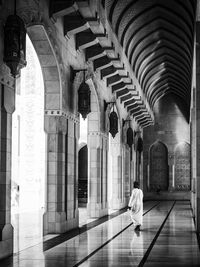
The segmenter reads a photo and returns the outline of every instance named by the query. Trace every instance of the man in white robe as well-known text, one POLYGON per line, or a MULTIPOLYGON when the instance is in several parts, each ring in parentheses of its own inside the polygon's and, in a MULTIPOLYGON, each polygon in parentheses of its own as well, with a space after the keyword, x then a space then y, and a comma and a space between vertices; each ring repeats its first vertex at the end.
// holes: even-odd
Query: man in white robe
POLYGON ((140 226, 142 225, 143 221, 143 193, 141 189, 139 189, 139 182, 135 181, 134 184, 134 188, 133 188, 131 196, 129 202, 128 206, 130 210, 131 216, 132 221, 135 228, 135 230, 140 231, 140 226))

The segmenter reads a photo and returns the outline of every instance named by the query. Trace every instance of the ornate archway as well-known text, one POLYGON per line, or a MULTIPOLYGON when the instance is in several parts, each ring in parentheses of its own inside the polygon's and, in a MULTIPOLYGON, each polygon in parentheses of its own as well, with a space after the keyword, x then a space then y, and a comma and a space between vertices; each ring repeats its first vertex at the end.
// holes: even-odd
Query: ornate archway
POLYGON ((11 210, 11 221, 14 228, 14 252, 18 252, 21 250, 33 245, 36 240, 41 243, 43 236, 43 232, 42 221, 45 203, 45 184, 46 180, 45 173, 45 148, 44 115, 44 84, 40 64, 34 48, 27 34, 26 39, 26 52, 27 64, 26 68, 22 69, 20 77, 17 78, 15 94, 15 110, 12 115, 12 153, 11 176, 11 197, 12 201, 11 210), (32 220, 28 220, 31 216, 32 220), (33 232, 29 232, 31 228, 33 232))
POLYGON ((62 109, 61 102, 61 95, 62 91, 61 80, 61 73, 56 56, 55 52, 51 44, 51 42, 46 32, 45 28, 41 25, 34 25, 27 28, 27 32, 31 40, 37 54, 41 67, 43 75, 44 84, 45 98, 44 109, 46 115, 56 115, 58 110, 62 109))
MULTIPOLYGON (((65 137, 67 129, 67 118, 66 114, 63 114, 63 108, 61 98, 63 89, 62 86, 62 79, 61 74, 62 64, 58 64, 58 53, 56 53, 56 46, 52 44, 53 40, 47 32, 43 25, 33 25, 29 22, 27 22, 27 32, 31 40, 37 54, 40 63, 43 76, 44 86, 44 128, 46 135, 46 185, 45 183, 46 191, 46 195, 45 212, 43 218, 43 226, 44 234, 51 233, 60 233, 66 231, 67 227, 66 205, 67 199, 66 192, 67 184, 67 180, 63 179, 62 180, 58 177, 65 177, 66 169, 62 166, 66 163, 58 156, 62 154, 66 155, 65 137), (54 207, 52 211, 52 206, 54 207)), ((67 160, 67 155, 64 159, 67 160)))
POLYGON ((150 148, 150 189, 151 191, 164 190, 164 191, 168 190, 169 179, 168 168, 168 150, 166 146, 166 145, 159 141, 156 141, 150 148))

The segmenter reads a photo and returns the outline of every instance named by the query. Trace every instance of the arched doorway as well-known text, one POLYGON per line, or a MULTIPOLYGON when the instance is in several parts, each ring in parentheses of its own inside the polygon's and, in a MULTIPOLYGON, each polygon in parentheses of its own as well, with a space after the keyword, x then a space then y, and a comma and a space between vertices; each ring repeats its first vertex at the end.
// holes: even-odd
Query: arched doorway
POLYGON ((80 114, 79 141, 79 164, 78 162, 79 170, 79 175, 78 173, 79 183, 79 227, 93 220, 95 216, 91 216, 90 210, 95 210, 89 206, 92 203, 91 198, 101 196, 102 184, 99 184, 97 188, 98 192, 94 197, 94 193, 91 194, 92 183, 96 184, 99 183, 99 172, 103 179, 103 172, 99 166, 102 166, 100 162, 103 156, 102 149, 100 146, 100 121, 100 116, 98 98, 96 91, 95 86, 92 79, 87 79, 86 82, 89 86, 91 91, 91 99, 90 97, 91 105, 91 111, 84 121, 80 114), (81 192, 85 194, 84 200, 85 204, 82 197, 82 201, 80 197, 81 192), (96 161, 98 157, 98 167, 93 166, 97 163, 96 161), (81 181, 81 177, 84 173, 85 178, 81 181))
POLYGON ((190 183, 190 144, 189 144, 185 142, 182 142, 176 146, 175 151, 175 190, 182 191, 189 191, 191 186, 190 183))
POLYGON ((79 161, 78 168, 78 201, 79 207, 86 207, 87 201, 87 196, 88 178, 88 149, 86 144, 81 144, 82 148, 80 148, 78 155, 78 163, 79 161))
POLYGON ((88 121, 87 117, 84 121, 80 114, 80 129, 79 142, 78 163, 78 198, 79 218, 79 227, 87 222, 87 211, 86 209, 87 205, 88 185, 88 149, 87 145, 88 127, 88 121))
POLYGON ((168 168, 168 152, 167 148, 162 142, 158 141, 157 140, 150 148, 150 190, 153 191, 161 190, 164 191, 168 190, 169 179, 168 168))
POLYGON ((12 182, 12 187, 11 197, 12 201, 11 206, 11 216, 12 224, 14 227, 14 252, 20 251, 41 241, 43 236, 43 217, 45 201, 45 144, 44 121, 44 83, 40 64, 33 46, 27 34, 26 46, 27 64, 26 68, 22 69, 20 78, 18 78, 16 86, 16 92, 15 111, 12 118, 12 170, 11 174, 12 182))

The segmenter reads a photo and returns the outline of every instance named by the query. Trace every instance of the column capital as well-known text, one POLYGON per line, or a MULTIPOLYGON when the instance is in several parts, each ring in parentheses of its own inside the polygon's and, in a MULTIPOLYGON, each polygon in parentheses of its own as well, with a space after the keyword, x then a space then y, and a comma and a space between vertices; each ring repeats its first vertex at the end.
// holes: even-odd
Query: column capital
POLYGON ((65 112, 61 110, 45 110, 44 115, 44 129, 46 133, 56 133, 61 132, 66 133, 67 131, 67 120, 71 121, 77 124, 79 123, 79 119, 73 114, 65 112))
POLYGON ((44 129, 46 133, 52 133, 67 132, 67 118, 66 118, 62 116, 44 116, 44 129))
POLYGON ((49 109, 45 109, 44 111, 44 115, 47 116, 52 117, 56 116, 57 117, 63 117, 73 121, 77 123, 79 123, 79 121, 80 121, 78 116, 75 114, 59 109, 53 109, 55 110, 49 109))
POLYGON ((107 149, 107 145, 108 137, 106 134, 99 131, 90 131, 88 134, 88 146, 90 147, 94 147, 92 148, 97 147, 95 148, 99 147, 102 148, 103 144, 107 149), (101 141, 103 140, 104 142, 101 141))
POLYGON ((90 136, 99 136, 103 138, 104 140, 108 140, 108 135, 106 133, 98 131, 89 131, 88 134, 90 136))

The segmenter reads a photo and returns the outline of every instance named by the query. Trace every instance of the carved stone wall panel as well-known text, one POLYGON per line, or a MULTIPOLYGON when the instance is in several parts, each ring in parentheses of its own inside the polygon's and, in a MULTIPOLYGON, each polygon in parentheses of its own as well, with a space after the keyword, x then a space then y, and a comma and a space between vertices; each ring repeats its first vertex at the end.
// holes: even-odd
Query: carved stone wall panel
POLYGON ((175 150, 175 189, 179 191, 189 191, 190 189, 190 146, 188 143, 184 142, 185 143, 178 144, 178 145, 175 150))
POLYGON ((151 146, 150 151, 150 190, 152 191, 163 190, 167 190, 168 188, 169 179, 168 174, 168 151, 166 146, 161 142, 156 142, 151 146))

